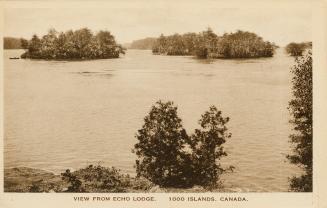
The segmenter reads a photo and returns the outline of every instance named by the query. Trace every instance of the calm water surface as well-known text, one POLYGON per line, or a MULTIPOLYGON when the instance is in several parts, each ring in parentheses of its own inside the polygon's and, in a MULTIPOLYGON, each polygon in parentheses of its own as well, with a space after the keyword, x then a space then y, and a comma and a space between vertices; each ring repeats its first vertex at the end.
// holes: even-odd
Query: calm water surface
POLYGON ((178 106, 178 112, 189 134, 198 126, 197 122, 201 114, 208 109, 210 105, 215 105, 223 112, 223 116, 229 116, 231 119, 228 125, 232 137, 225 145, 228 156, 221 161, 225 165, 232 165, 236 167, 235 172, 223 177, 225 186, 237 191, 288 191, 288 177, 299 173, 299 169, 288 163, 284 157, 290 150, 288 139, 291 129, 287 107, 291 96, 290 67, 293 63, 293 58, 286 56, 280 48, 274 58, 242 60, 217 60, 210 62, 187 57, 155 56, 150 51, 130 50, 123 58, 115 59, 84 61, 58 61, 10 60, 9 57, 21 55, 21 50, 6 50, 4 64, 5 92, 5 146, 4 151, 5 167, 25 166, 48 170, 59 173, 68 168, 75 169, 84 167, 88 164, 100 164, 106 166, 115 166, 132 175, 136 172, 133 166, 136 158, 131 150, 136 142, 134 135, 142 127, 144 117, 155 102, 160 99, 174 101, 178 106))

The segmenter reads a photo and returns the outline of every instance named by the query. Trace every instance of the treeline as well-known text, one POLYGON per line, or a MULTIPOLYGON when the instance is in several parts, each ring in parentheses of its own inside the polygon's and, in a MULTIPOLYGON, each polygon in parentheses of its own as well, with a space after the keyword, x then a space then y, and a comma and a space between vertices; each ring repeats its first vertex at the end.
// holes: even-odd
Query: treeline
POLYGON ((4 49, 22 49, 21 43, 21 39, 19 38, 8 37, 4 37, 3 42, 4 40, 4 49))
POLYGON ((131 49, 136 49, 147 50, 151 50, 153 47, 157 39, 158 38, 154 38, 148 37, 150 38, 146 38, 138 40, 133 41, 129 47, 131 49))
POLYGON ((50 29, 48 33, 41 38, 40 39, 37 35, 33 35, 32 39, 28 41, 26 40, 22 40, 22 47, 28 50, 21 56, 22 58, 41 59, 97 59, 118 58, 121 53, 124 54, 124 50, 122 46, 116 43, 115 38, 109 31, 100 31, 94 34, 87 28, 83 28, 78 30, 69 30, 65 32, 58 32, 54 29, 50 29))
POLYGON ((168 36, 161 35, 154 44, 152 51, 154 54, 177 55, 192 55, 201 58, 249 58, 268 57, 272 57, 277 46, 273 43, 264 40, 254 33, 237 30, 235 33, 226 33, 222 36, 219 36, 213 32, 209 27, 207 30, 200 33, 196 33, 176 34, 168 36))
POLYGON ((306 42, 298 43, 292 42, 288 44, 285 49, 288 54, 292 56, 302 56, 303 52, 308 49, 311 49, 312 47, 312 42, 306 42))

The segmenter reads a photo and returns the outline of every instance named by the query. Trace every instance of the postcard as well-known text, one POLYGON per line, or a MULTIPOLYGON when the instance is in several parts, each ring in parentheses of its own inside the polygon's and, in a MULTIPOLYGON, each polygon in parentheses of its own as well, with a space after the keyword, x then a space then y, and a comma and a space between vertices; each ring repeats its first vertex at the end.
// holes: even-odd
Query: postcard
POLYGON ((107 1, 27 1, 1 1, 2 30, 2 100, 2 157, 0 206, 8 208, 22 207, 268 207, 306 208, 327 206, 324 176, 327 172, 323 165, 326 161, 325 105, 326 95, 327 3, 323 1, 184 1, 111 0, 107 1))

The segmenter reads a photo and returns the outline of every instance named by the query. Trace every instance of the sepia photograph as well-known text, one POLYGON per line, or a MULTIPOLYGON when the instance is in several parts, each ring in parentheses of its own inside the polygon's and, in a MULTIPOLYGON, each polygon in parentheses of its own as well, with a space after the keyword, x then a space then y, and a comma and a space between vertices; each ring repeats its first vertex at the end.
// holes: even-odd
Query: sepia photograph
MULTIPOLYGON (((283 4, 273 7, 243 7, 236 4, 225 5, 217 1, 111 1, 104 5, 90 2, 84 6, 63 6, 59 3, 50 7, 31 3, 23 7, 16 3, 3 8, 3 192, 8 193, 266 193, 313 192, 313 73, 313 14, 310 1, 300 1, 292 7, 283 4)), ((185 198, 189 201, 216 201, 214 197, 185 198)), ((246 197, 225 197, 227 201, 247 201, 246 197)))

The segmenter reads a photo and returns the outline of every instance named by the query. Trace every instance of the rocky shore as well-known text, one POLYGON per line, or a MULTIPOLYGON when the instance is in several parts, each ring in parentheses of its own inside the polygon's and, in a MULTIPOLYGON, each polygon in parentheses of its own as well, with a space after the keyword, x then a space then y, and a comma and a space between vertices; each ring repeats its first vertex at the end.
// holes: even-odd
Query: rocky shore
MULTIPOLYGON (((64 180, 63 175, 57 175, 51 172, 43 170, 25 167, 18 167, 16 168, 8 168, 4 170, 4 192, 40 192, 51 193, 74 192, 69 190, 72 181, 64 180)), ((87 168, 73 172, 81 178, 81 184, 85 187, 84 191, 75 191, 78 192, 89 192, 93 193, 102 192, 126 192, 133 193, 137 192, 158 193, 180 193, 185 192, 194 193, 198 192, 201 193, 206 192, 210 192, 202 187, 198 186, 189 189, 171 188, 163 188, 156 185, 145 179, 135 178, 129 177, 119 180, 124 180, 127 185, 123 186, 119 183, 114 183, 122 189, 117 189, 117 187, 110 187, 110 188, 99 185, 99 181, 94 182, 93 178, 90 180, 85 180, 85 172, 91 170, 87 168), (84 177, 81 176, 84 174, 84 177)), ((212 192, 227 192, 231 190, 220 188, 222 189, 209 190, 212 192)), ((92 175, 95 179, 94 175, 92 175)))

